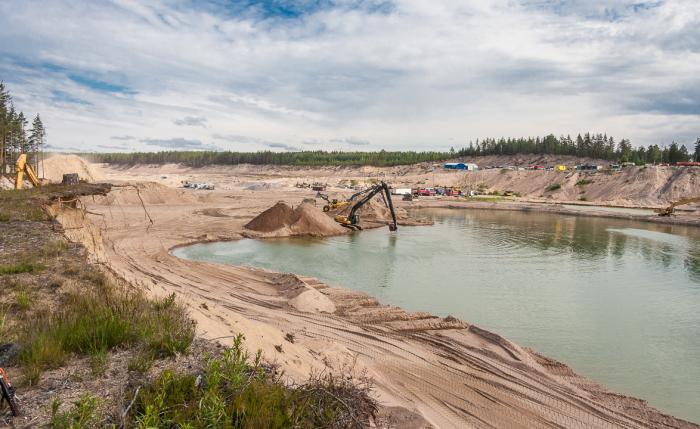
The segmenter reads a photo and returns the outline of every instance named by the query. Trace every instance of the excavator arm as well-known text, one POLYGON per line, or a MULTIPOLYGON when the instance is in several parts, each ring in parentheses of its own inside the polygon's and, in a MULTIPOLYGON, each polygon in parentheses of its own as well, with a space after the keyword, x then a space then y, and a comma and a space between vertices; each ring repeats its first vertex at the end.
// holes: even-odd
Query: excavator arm
POLYGON ((27 154, 21 154, 18 158, 15 167, 16 174, 15 181, 15 189, 21 189, 25 173, 35 188, 41 185, 39 179, 31 166, 27 161, 27 154))
POLYGON ((671 203, 668 207, 661 209, 656 210, 659 216, 668 216, 672 215, 675 211, 676 207, 696 202, 700 202, 700 196, 695 196, 697 197, 692 197, 679 200, 671 203))
POLYGON ((383 181, 379 184, 374 186, 368 190, 360 192, 362 193, 367 193, 351 207, 349 215, 347 217, 343 216, 336 216, 335 220, 345 226, 354 229, 361 229, 359 216, 357 212, 363 206, 371 200, 376 194, 381 194, 384 198, 385 203, 389 209, 392 217, 392 223, 388 224, 391 231, 397 231, 397 221, 395 212, 391 198, 391 194, 387 185, 383 181))

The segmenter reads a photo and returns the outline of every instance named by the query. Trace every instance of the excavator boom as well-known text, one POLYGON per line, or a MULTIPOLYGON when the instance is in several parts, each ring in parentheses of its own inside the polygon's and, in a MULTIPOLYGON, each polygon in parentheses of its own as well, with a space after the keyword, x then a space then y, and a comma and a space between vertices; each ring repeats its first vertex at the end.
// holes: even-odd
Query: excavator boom
POLYGON ((364 191, 362 191, 350 198, 353 199, 360 195, 364 194, 364 196, 353 205, 348 216, 336 216, 335 220, 344 226, 354 229, 361 229, 359 219, 358 210, 378 194, 382 195, 385 202, 390 211, 392 217, 392 221, 389 225, 390 231, 395 231, 397 228, 397 221, 396 216, 391 198, 391 194, 387 185, 383 182, 382 182, 364 191))
POLYGON ((695 196, 697 197, 692 197, 679 200, 671 203, 668 207, 661 209, 656 210, 659 216, 668 216, 672 215, 675 211, 676 207, 696 202, 700 202, 700 196, 695 196))
POLYGON ((25 173, 35 188, 41 185, 39 179, 31 166, 27 161, 27 154, 21 154, 18 158, 15 167, 16 174, 15 181, 15 189, 21 189, 25 173))

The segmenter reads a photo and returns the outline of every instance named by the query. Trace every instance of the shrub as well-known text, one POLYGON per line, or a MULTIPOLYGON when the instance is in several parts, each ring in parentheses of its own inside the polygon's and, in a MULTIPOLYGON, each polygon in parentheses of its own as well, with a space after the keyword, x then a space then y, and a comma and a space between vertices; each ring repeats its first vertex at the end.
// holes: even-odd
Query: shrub
POLYGON ((561 189, 561 184, 553 184, 549 186, 546 189, 547 192, 552 192, 561 189))
POLYGON ((577 181, 575 185, 578 186, 584 186, 593 183, 593 181, 588 179, 582 179, 578 181, 577 181))
MULTIPOLYGON (((134 402, 129 419, 135 427, 220 427, 243 428, 310 428, 314 427, 335 428, 362 427, 358 422, 368 422, 376 412, 376 403, 368 396, 369 388, 368 384, 356 385, 351 379, 328 376, 315 376, 306 384, 299 386, 286 386, 261 365, 261 353, 252 358, 243 349, 243 336, 239 335, 235 339, 232 347, 224 351, 222 357, 209 359, 202 374, 198 376, 166 370, 151 384, 141 389, 134 402)), ((133 391, 127 398, 134 397, 133 391)))

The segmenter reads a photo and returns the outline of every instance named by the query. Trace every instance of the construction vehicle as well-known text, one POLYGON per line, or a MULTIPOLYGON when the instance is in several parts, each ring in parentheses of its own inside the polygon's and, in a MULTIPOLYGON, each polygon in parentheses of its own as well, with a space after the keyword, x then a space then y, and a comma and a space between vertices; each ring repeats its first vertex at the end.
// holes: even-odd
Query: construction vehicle
POLYGON ((15 182, 15 189, 22 189, 23 181, 25 173, 35 188, 41 185, 40 181, 31 165, 27 161, 27 154, 20 154, 16 162, 15 169, 16 173, 15 182))
POLYGON ((0 406, 4 400, 8 403, 12 416, 16 417, 20 415, 18 406, 15 400, 15 392, 14 388, 10 382, 5 371, 0 367, 0 406))
POLYGON ((397 221, 391 197, 391 193, 386 183, 382 181, 368 189, 357 194, 363 194, 365 195, 350 207, 350 211, 347 216, 341 215, 337 215, 334 219, 343 226, 355 230, 361 230, 360 221, 358 210, 378 194, 382 196, 385 204, 391 213, 392 221, 389 225, 389 229, 392 231, 397 231, 397 221))
POLYGON ((346 200, 330 199, 327 194, 322 194, 319 190, 315 196, 322 199, 328 203, 323 207, 323 212, 328 212, 332 210, 340 209, 349 206, 356 199, 361 195, 369 192, 373 189, 371 187, 355 193, 346 200))
POLYGON ((660 216, 670 216, 675 213, 675 208, 679 206, 688 204, 696 202, 700 202, 700 196, 683 199, 671 203, 668 207, 660 209, 655 209, 655 212, 660 216))

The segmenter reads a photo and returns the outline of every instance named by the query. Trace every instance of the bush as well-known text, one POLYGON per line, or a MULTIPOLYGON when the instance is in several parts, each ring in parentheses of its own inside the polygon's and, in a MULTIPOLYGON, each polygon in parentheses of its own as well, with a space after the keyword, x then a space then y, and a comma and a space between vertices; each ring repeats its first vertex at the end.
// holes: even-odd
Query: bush
MULTIPOLYGON (((376 403, 368 396, 369 388, 368 384, 356 385, 348 379, 329 376, 312 377, 309 383, 299 386, 286 386, 261 364, 260 352, 253 359, 243 349, 243 335, 235 337, 233 346, 225 351, 222 357, 209 359, 202 375, 180 374, 167 369, 151 384, 140 390, 129 417, 132 427, 219 427, 242 428, 357 428, 365 426, 376 412, 376 403)), ((133 393, 126 398, 134 397, 133 393)))
POLYGON ((588 179, 582 179, 578 181, 577 181, 575 185, 578 186, 584 186, 593 183, 593 181, 588 179))
POLYGON ((553 184, 549 186, 546 189, 547 192, 552 192, 561 189, 561 184, 553 184))

